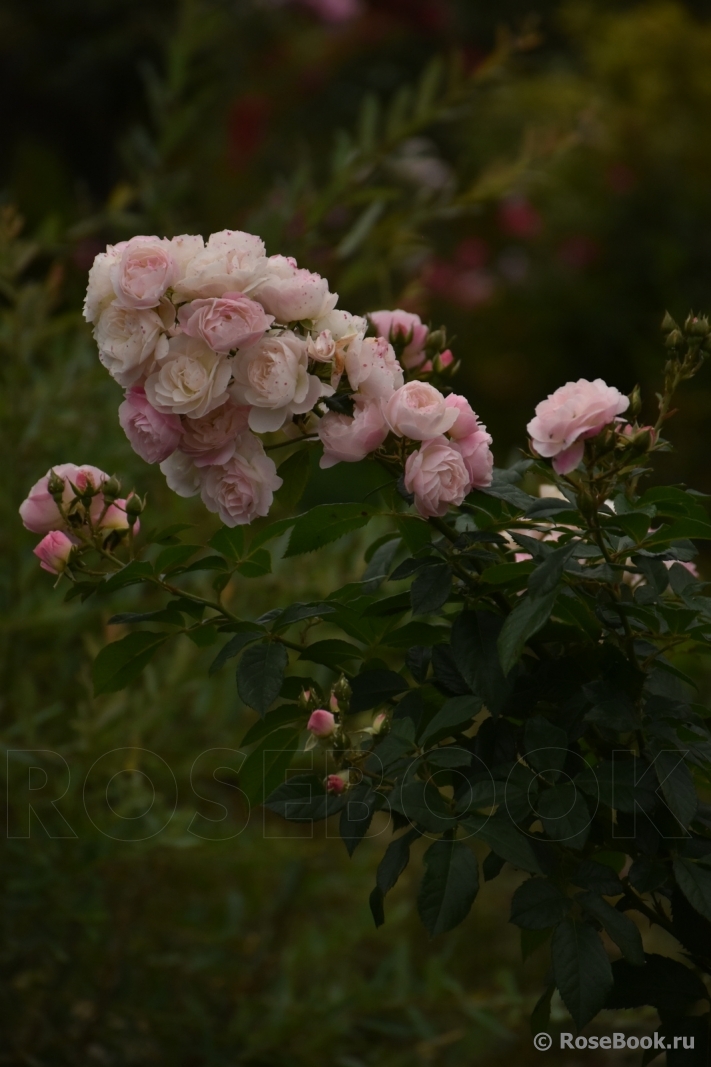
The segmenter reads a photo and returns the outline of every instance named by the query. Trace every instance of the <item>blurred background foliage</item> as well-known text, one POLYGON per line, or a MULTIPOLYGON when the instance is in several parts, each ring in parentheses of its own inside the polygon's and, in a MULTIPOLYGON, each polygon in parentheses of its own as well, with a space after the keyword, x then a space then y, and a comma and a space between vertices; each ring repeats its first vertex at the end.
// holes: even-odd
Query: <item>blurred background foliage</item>
MULTIPOLYGON (((0 431, 5 462, 0 499, 2 654, 0 741, 8 754, 8 836, 2 847, 4 889, 0 1064, 308 1065, 326 1059, 339 1067, 533 1062, 526 1021, 543 963, 534 956, 522 966, 516 935, 505 926, 507 901, 486 889, 463 929, 425 945, 413 909, 418 864, 397 888, 385 928, 374 932, 366 903, 380 847, 366 842, 352 860, 321 832, 311 841, 243 809, 229 768, 251 714, 239 705, 231 672, 205 682, 211 651, 185 643, 161 659, 129 693, 93 699, 89 682, 90 658, 118 630, 106 624, 115 604, 66 605, 38 568, 16 511, 28 488, 53 462, 92 462, 149 494, 148 524, 192 521, 200 534, 212 528, 201 509, 167 493, 161 475, 133 455, 115 419, 120 392, 100 366, 79 312, 87 270, 97 250, 137 232, 167 234, 245 227, 329 278, 349 311, 404 305, 455 334, 461 387, 492 431, 498 464, 510 462, 538 399, 567 379, 599 376, 627 391, 639 380, 651 397, 660 369, 659 323, 665 307, 678 315, 711 307, 711 80, 711 26, 703 3, 418 0, 4 0, 0 6, 0 94, 4 148, 0 162, 0 431), (106 809, 106 753, 115 749, 111 800, 130 825, 106 809), (133 843, 110 836, 120 824, 138 827, 133 843), (28 783, 37 814, 27 825, 28 783), (26 757, 27 748, 61 754, 26 757)), ((288 593, 312 597, 358 575, 363 543, 353 539, 321 553, 312 568, 288 569, 228 591, 241 615, 259 614, 288 593)), ((711 386, 703 375, 687 389, 663 475, 711 492, 703 442, 711 413, 711 386)), ((367 494, 379 478, 366 466, 312 479, 308 502, 367 494)), ((119 608, 133 608, 139 594, 126 590, 119 608)), ((624 1029, 649 1025, 636 1015, 624 1029)))

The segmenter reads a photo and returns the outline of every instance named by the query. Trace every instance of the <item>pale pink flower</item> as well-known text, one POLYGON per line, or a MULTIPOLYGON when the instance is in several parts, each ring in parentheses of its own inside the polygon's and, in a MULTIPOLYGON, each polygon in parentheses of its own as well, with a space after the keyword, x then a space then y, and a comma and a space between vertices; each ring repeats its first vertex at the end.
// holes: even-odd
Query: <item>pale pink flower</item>
POLYGON ((275 316, 276 321, 284 325, 293 322, 304 320, 316 321, 334 309, 338 296, 329 292, 327 280, 316 274, 304 269, 299 269, 292 258, 276 255, 269 258, 267 262, 266 276, 255 289, 255 295, 269 313, 275 316))
POLYGON ((177 447, 183 431, 180 418, 176 415, 158 412, 149 402, 143 389, 135 386, 125 394, 125 399, 118 409, 119 422, 135 452, 148 463, 159 463, 168 458, 177 447))
POLYGON ((442 369, 449 367, 454 361, 454 354, 448 349, 440 353, 437 358, 440 366, 442 369))
POLYGON ((126 308, 145 309, 156 307, 165 293, 177 280, 179 271, 170 241, 153 236, 136 236, 115 247, 121 253, 110 266, 111 283, 119 305, 126 308))
POLYGON ((239 407, 230 400, 219 408, 198 419, 184 418, 182 425, 181 451, 192 457, 195 466, 221 465, 227 462, 234 454, 238 438, 247 431, 249 407, 239 407))
POLYGON ((325 329, 316 336, 309 336, 307 343, 308 356, 316 362, 323 363, 331 362, 335 356, 336 350, 336 343, 330 330, 325 329))
POLYGON ((326 792, 333 795, 339 795, 346 791, 348 784, 349 772, 340 772, 342 773, 327 775, 325 782, 326 792))
POLYGON ((453 448, 461 454, 469 477, 469 488, 485 488, 491 485, 493 472, 493 455, 490 448, 492 441, 491 436, 481 424, 477 430, 465 437, 451 442, 453 448))
MULTIPOLYGON (((90 465, 78 465, 67 463, 57 465, 53 468, 31 488, 28 496, 19 509, 21 518, 26 528, 36 533, 45 534, 64 526, 64 521, 54 500, 48 490, 48 484, 52 471, 60 478, 64 478, 63 504, 67 507, 76 496, 70 482, 79 489, 85 489, 90 482, 97 489, 109 477, 106 473, 90 465)), ((98 504, 103 508, 103 498, 99 496, 92 501, 92 514, 98 504)))
POLYGON ((200 339, 210 348, 216 352, 225 354, 235 349, 248 347, 257 343, 263 336, 274 320, 273 316, 265 314, 262 305, 240 293, 234 292, 223 296, 195 300, 180 307, 178 313, 178 321, 184 333, 191 337, 200 339))
POLYGON ((291 331, 267 335, 256 345, 239 353, 231 362, 234 379, 229 391, 239 405, 250 405, 249 426, 254 431, 260 433, 279 430, 290 415, 304 413, 312 409, 320 396, 330 394, 333 389, 308 372, 308 358, 306 344, 291 331))
POLYGON ((336 726, 335 717, 333 713, 324 709, 317 709, 312 712, 307 724, 307 728, 315 737, 322 738, 330 737, 335 732, 336 726))
POLYGON ((457 416, 456 420, 448 431, 450 437, 455 440, 464 438, 476 432, 479 427, 478 418, 465 397, 457 394, 449 394, 445 401, 446 407, 457 411, 457 416))
POLYGON ((317 431, 324 447, 324 452, 320 462, 321 468, 328 468, 339 462, 357 462, 363 459, 382 444, 389 432, 379 400, 356 395, 353 417, 333 412, 329 412, 320 419, 317 431))
POLYGON ((385 338, 377 337, 353 341, 345 354, 345 367, 351 387, 365 395, 385 400, 389 398, 395 390, 401 387, 404 382, 403 372, 392 347, 385 338))
POLYGON ((160 464, 160 470, 164 475, 169 488, 178 495, 185 498, 195 496, 200 491, 203 473, 195 464, 192 457, 187 455, 178 449, 160 464))
POLYGON ((415 380, 405 384, 393 393, 383 407, 387 423, 396 435, 416 440, 426 440, 440 436, 450 430, 458 418, 458 411, 447 405, 445 398, 436 388, 425 382, 415 380))
POLYGON ((152 406, 161 412, 198 418, 225 403, 228 398, 227 389, 232 373, 231 362, 229 358, 217 354, 198 340, 181 335, 170 340, 168 354, 145 381, 145 393, 152 406))
POLYGON ((40 566, 50 573, 57 575, 62 573, 66 569, 75 543, 63 531, 53 530, 46 534, 33 551, 40 561, 40 566))
POLYGON ((581 378, 578 382, 568 382, 536 406, 536 415, 527 426, 533 451, 545 458, 553 458, 553 466, 558 474, 566 474, 575 469, 583 457, 585 440, 596 435, 629 407, 629 398, 614 387, 610 387, 601 378, 591 382, 581 378))
POLYGON ((175 286, 176 293, 187 298, 200 297, 222 297, 226 293, 250 293, 264 276, 266 269, 266 258, 264 244, 260 237, 240 231, 223 230, 210 236, 205 247, 189 260, 184 275, 175 286))
MULTIPOLYGON (((125 531, 129 529, 129 524, 126 512, 126 499, 122 498, 117 500, 109 506, 100 521, 100 528, 105 531, 125 531)), ((140 520, 136 519, 133 529, 134 533, 138 533, 140 529, 140 520)))
POLYGON ((150 371, 155 361, 168 353, 168 338, 165 332, 166 326, 160 314, 154 309, 141 310, 120 306, 114 301, 101 313, 93 332, 98 348, 100 361, 119 384, 125 388, 130 387, 150 371))
POLYGON ((251 523, 255 518, 266 516, 272 504, 274 492, 282 485, 282 479, 277 475, 274 461, 266 456, 261 441, 248 431, 238 440, 236 453, 223 465, 203 468, 201 490, 202 500, 209 511, 218 513, 223 523, 231 527, 251 523))
POLYGON ((115 300, 115 294, 111 280, 111 270, 113 266, 120 258, 122 245, 116 246, 109 245, 105 252, 99 253, 95 258, 88 275, 88 283, 83 310, 84 318, 90 323, 96 323, 103 310, 115 300))
POLYGON ((411 338, 403 350, 401 358, 405 368, 412 369, 423 363, 425 356, 424 350, 429 333, 429 328, 423 323, 418 315, 399 309, 393 311, 383 310, 370 313, 369 317, 379 336, 383 337, 391 342, 411 338))
POLYGON ((404 481, 407 490, 414 495, 416 508, 423 517, 445 516, 451 504, 457 506, 462 503, 470 487, 469 475, 462 455, 444 436, 424 441, 417 452, 411 453, 406 462, 404 481))

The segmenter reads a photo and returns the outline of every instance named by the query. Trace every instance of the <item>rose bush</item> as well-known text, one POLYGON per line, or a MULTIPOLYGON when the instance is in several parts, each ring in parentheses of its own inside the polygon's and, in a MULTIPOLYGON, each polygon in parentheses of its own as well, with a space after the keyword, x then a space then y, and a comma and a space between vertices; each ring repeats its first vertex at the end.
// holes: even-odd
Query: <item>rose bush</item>
POLYGON ((183 543, 177 527, 136 538, 144 502, 96 468, 59 465, 33 487, 20 512, 27 528, 45 537, 35 549, 43 567, 70 583, 68 597, 108 596, 125 586, 148 583, 168 597, 164 612, 116 616, 138 629, 102 649, 92 667, 97 695, 129 686, 161 647, 180 633, 203 645, 225 638, 210 671, 237 660, 237 691, 258 718, 241 742, 249 751, 241 773, 247 799, 296 822, 334 818, 351 855, 372 827, 395 834, 383 853, 370 903, 377 926, 384 921, 385 900, 416 848, 427 842, 417 909, 431 937, 452 929, 467 917, 483 879, 495 879, 508 863, 524 875, 511 900, 511 921, 521 929, 522 951, 550 953, 550 977, 532 1017, 535 1031, 545 1029, 555 988, 579 1028, 605 1007, 656 1006, 668 1034, 681 1034, 710 994, 703 980, 711 976, 711 743, 708 715, 686 670, 711 644, 711 601, 693 563, 698 540, 711 540, 711 524, 699 494, 682 487, 646 486, 654 454, 670 447, 663 434, 678 387, 698 372, 711 348, 708 320, 692 315, 683 326, 665 318, 668 356, 656 423, 643 422, 639 390, 626 396, 601 380, 568 383, 541 403, 529 425, 530 452, 507 469, 493 469, 491 438, 466 399, 450 392, 451 361, 443 331, 422 333, 400 312, 370 316, 379 336, 367 336, 368 323, 337 309, 324 281, 286 260, 268 261, 258 238, 227 231, 208 240, 182 238, 180 257, 155 237, 102 254, 90 275, 88 315, 103 315, 126 299, 170 301, 175 309, 164 352, 133 381, 121 408, 121 422, 140 456, 158 463, 175 493, 201 497, 223 522, 205 545, 183 543), (228 584, 269 573, 275 543, 291 559, 310 552, 377 523, 361 580, 333 591, 321 602, 278 605, 257 619, 242 618, 222 598, 228 584), (388 477, 376 500, 281 512, 266 522, 276 491, 306 472, 311 448, 323 448, 321 466, 372 458, 388 477), (237 293, 275 317, 257 342, 223 352, 222 301, 240 303, 237 293), (687 962, 644 949, 648 922, 674 937, 687 962), (212 574, 212 596, 197 593, 188 575, 212 574), (284 449, 279 471, 269 452, 284 449), (314 676, 290 671, 296 660, 314 676))

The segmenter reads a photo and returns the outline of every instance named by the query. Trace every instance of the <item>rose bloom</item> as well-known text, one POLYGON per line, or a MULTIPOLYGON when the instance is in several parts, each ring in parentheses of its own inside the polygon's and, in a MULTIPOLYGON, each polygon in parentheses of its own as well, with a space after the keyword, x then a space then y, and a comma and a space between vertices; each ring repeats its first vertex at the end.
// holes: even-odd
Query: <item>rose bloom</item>
POLYGON ((185 498, 195 496, 200 491, 202 471, 194 463, 192 458, 179 450, 177 450, 160 464, 160 470, 164 475, 169 488, 178 495, 185 498))
POLYGON ((109 268, 109 275, 118 305, 126 308, 147 309, 155 307, 168 289, 177 281, 179 270, 170 241, 153 236, 136 236, 116 246, 119 256, 113 259, 109 268))
POLYGON ((125 393, 125 399, 118 409, 119 422, 135 452, 148 463, 159 463, 168 458, 178 446, 183 430, 179 416, 157 412, 149 402, 143 389, 139 387, 134 387, 125 393))
POLYGON ((228 293, 250 293, 264 276, 266 269, 266 258, 264 244, 260 237, 239 231, 223 230, 210 236, 205 247, 192 258, 187 265, 184 276, 175 286, 176 293, 188 298, 201 297, 221 297, 228 293))
POLYGON ((384 310, 370 313, 369 317, 378 335, 392 342, 398 339, 404 340, 411 335, 411 339, 402 352, 401 358, 404 365, 409 370, 422 364, 425 358, 425 346, 429 333, 429 328, 421 322, 420 316, 398 309, 393 311, 384 310))
POLYGON ((492 441, 491 436, 481 424, 476 431, 463 438, 451 442, 452 447, 461 454, 469 477, 469 488, 485 488, 491 485, 493 472, 493 455, 490 448, 492 441))
MULTIPOLYGON (((71 487, 70 482, 80 490, 85 488, 90 482, 97 488, 108 479, 108 475, 93 465, 58 464, 42 478, 35 483, 19 510, 24 525, 27 529, 39 534, 44 534, 65 526, 58 508, 48 490, 48 482, 53 470, 58 477, 64 478, 63 503, 67 508, 76 495, 71 487)), ((103 499, 99 494, 92 502, 91 511, 94 518, 97 507, 99 515, 103 505, 103 499)))
POLYGON ((462 456, 443 436, 423 442, 418 451, 411 454, 406 461, 404 481, 406 489, 415 495, 415 506, 423 517, 445 516, 450 505, 460 505, 470 489, 469 475, 462 456))
POLYGON ((335 731, 336 727, 335 718, 332 712, 324 709, 317 709, 312 712, 307 724, 307 728, 315 737, 324 738, 331 736, 335 731))
POLYGON ((231 459, 224 465, 204 468, 201 489, 202 500, 209 511, 218 513, 224 525, 231 527, 251 523, 255 518, 267 516, 272 504, 274 492, 282 485, 282 479, 276 474, 276 467, 272 459, 266 456, 261 441, 248 431, 237 441, 237 449, 231 459))
POLYGON ((170 340, 168 354, 145 381, 145 393, 150 403, 156 410, 164 413, 183 414, 198 418, 225 403, 228 398, 227 389, 232 373, 230 360, 213 352, 200 341, 182 335, 170 340))
POLYGON ((90 323, 94 323, 99 319, 101 312, 115 300, 115 294, 111 281, 111 268, 118 261, 122 244, 118 246, 108 246, 106 251, 97 255, 89 271, 87 290, 83 310, 84 318, 90 323))
POLYGON ((330 330, 326 329, 319 333, 316 337, 308 336, 307 345, 308 356, 316 362, 323 363, 331 362, 335 356, 336 350, 336 343, 330 330))
POLYGON ((340 773, 328 775, 325 781, 326 792, 335 795, 339 795, 346 791, 350 776, 349 772, 340 772, 340 773))
POLYGON ((227 353, 235 349, 252 346, 261 339, 274 320, 273 316, 265 314, 263 306, 241 293, 233 292, 223 296, 195 300, 181 306, 178 312, 178 321, 183 332, 191 337, 200 339, 210 348, 219 353, 227 353))
POLYGON ((113 302, 102 312, 96 325, 93 334, 98 346, 100 360, 115 380, 125 388, 135 384, 142 376, 150 371, 155 360, 164 357, 168 351, 168 339, 165 334, 166 324, 156 310, 139 310, 122 307, 113 302))
POLYGON ((240 407, 230 401, 199 419, 185 418, 182 424, 182 438, 180 442, 180 450, 190 456, 197 467, 224 464, 233 456, 238 438, 247 431, 249 410, 247 407, 240 407))
POLYGON ((533 451, 545 458, 553 458, 553 466, 558 474, 566 474, 574 470, 583 457, 585 440, 595 436, 629 407, 629 398, 600 379, 591 382, 584 379, 567 383, 536 406, 536 415, 527 426, 533 451))
POLYGON ((359 342, 354 342, 345 354, 345 367, 351 387, 365 395, 386 400, 397 389, 403 386, 404 380, 403 372, 392 347, 385 338, 366 338, 359 342))
POLYGON ((304 269, 299 269, 292 258, 276 255, 268 259, 266 276, 256 289, 255 294, 267 311, 274 315, 277 321, 282 324, 303 320, 317 320, 334 309, 338 296, 329 292, 328 282, 319 275, 304 269))
POLYGON ((426 440, 440 436, 448 431, 458 419, 458 411, 447 405, 444 396, 430 384, 419 381, 411 381, 394 392, 384 406, 384 412, 387 423, 396 435, 416 440, 426 440))
POLYGON ((53 530, 46 534, 33 551, 40 561, 40 566, 50 573, 57 575, 62 573, 66 568, 75 543, 63 531, 53 530))
POLYGON ((268 335, 255 346, 240 353, 233 361, 234 382, 229 391, 238 404, 251 406, 249 425, 252 430, 260 433, 278 430, 290 415, 310 411, 320 396, 332 392, 331 387, 325 385, 315 376, 309 374, 306 344, 291 331, 268 335))
POLYGON ((456 411, 458 416, 448 431, 450 437, 455 440, 464 438, 476 432, 480 425, 477 417, 466 398, 457 394, 451 394, 446 397, 445 402, 446 407, 456 411))
POLYGON ((339 462, 358 462, 379 447, 388 435, 388 429, 379 400, 356 395, 353 417, 333 412, 329 412, 320 419, 317 431, 325 449, 319 465, 322 469, 328 468, 339 462))

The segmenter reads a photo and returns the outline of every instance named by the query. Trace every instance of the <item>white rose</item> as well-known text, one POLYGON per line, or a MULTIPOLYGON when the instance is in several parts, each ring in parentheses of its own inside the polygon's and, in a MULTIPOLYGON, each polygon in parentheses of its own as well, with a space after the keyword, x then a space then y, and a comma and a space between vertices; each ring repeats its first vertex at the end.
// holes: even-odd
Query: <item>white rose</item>
POLYGON ((398 361, 393 348, 385 338, 377 337, 353 342, 345 356, 345 367, 351 387, 363 394, 385 400, 389 398, 395 390, 401 388, 404 382, 403 370, 398 361))
POLYGON ((150 403, 157 411, 198 418, 220 406, 228 399, 227 388, 231 375, 230 359, 215 353, 198 340, 183 335, 170 339, 168 352, 145 381, 145 392, 150 403))
POLYGON ((205 247, 191 258, 186 267, 184 276, 175 284, 175 291, 182 297, 220 297, 226 292, 250 293, 264 276, 267 263, 264 244, 260 237, 239 231, 225 230, 211 235, 205 247))
POLYGON ((204 250, 205 244, 201 235, 185 235, 174 236, 170 241, 171 251, 176 264, 176 284, 184 278, 194 258, 204 250))
POLYGON ((96 323, 103 310, 114 300, 115 295, 111 280, 111 269, 120 257, 122 245, 116 247, 108 246, 106 252, 99 253, 95 258, 88 276, 88 284, 83 309, 84 318, 90 323, 96 323))
POLYGON ((277 321, 283 324, 304 320, 318 320, 333 309, 338 299, 337 294, 330 294, 328 287, 328 282, 317 274, 297 267, 294 260, 277 254, 268 259, 266 276, 255 289, 255 296, 270 314, 274 315, 277 321))
POLYGON ((135 384, 141 377, 149 372, 155 360, 165 356, 168 351, 168 340, 164 331, 167 326, 155 310, 141 310, 121 307, 113 302, 102 312, 96 325, 93 334, 98 346, 100 360, 115 380, 125 388, 135 384))
POLYGON ((316 362, 323 363, 331 362, 335 356, 336 350, 336 344, 330 331, 328 330, 322 330, 316 337, 309 335, 307 342, 307 348, 309 357, 316 362))
POLYGON ((308 358, 306 344, 289 330, 279 334, 268 334, 257 344, 239 353, 232 360, 234 379, 230 391, 237 404, 250 406, 249 427, 257 433, 279 430, 290 415, 308 412, 322 395, 328 395, 333 391, 315 376, 308 373, 308 358))
POLYGON ((160 470, 165 475, 167 484, 171 490, 181 497, 193 497, 200 491, 201 481, 201 472, 195 465, 191 457, 180 451, 176 451, 160 464, 160 470))
POLYGON ((341 343, 346 345, 354 339, 364 337, 367 329, 367 320, 363 317, 351 315, 348 311, 333 309, 318 319, 314 324, 314 330, 318 333, 325 330, 329 330, 334 340, 337 344, 341 343))
POLYGON ((202 479, 201 495, 207 509, 218 514, 225 525, 232 527, 249 523, 256 517, 267 515, 273 500, 273 494, 282 484, 282 480, 277 474, 274 462, 265 454, 261 441, 252 434, 246 433, 238 439, 235 453, 224 465, 205 468, 202 479))

